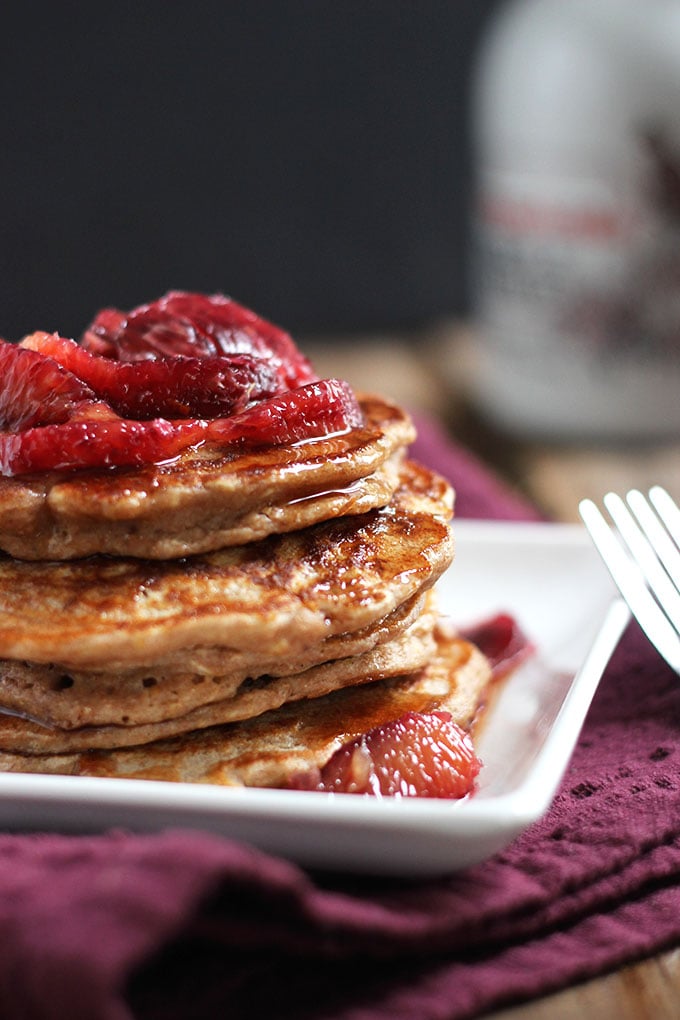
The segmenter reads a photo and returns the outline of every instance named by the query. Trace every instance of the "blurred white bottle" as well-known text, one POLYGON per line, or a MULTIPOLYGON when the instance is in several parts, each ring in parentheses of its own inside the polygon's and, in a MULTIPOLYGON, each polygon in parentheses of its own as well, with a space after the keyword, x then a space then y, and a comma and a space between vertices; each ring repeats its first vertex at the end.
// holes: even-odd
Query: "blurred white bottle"
POLYGON ((473 112, 477 187, 472 268, 479 350, 472 381, 473 398, 491 421, 513 433, 545 437, 645 438, 680 434, 680 0, 515 0, 502 8, 484 42, 478 63, 473 112))

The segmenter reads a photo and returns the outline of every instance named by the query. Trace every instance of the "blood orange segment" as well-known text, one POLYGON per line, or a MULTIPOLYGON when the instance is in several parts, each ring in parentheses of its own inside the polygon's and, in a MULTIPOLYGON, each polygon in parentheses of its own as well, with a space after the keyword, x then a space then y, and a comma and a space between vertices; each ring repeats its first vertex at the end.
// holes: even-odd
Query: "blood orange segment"
POLYGON ((204 421, 192 419, 182 422, 172 422, 162 419, 140 422, 105 416, 88 417, 82 414, 75 420, 60 424, 28 429, 18 434, 0 434, 0 474, 12 476, 33 472, 81 468, 135 466, 168 460, 176 456, 184 449, 201 441, 205 434, 206 425, 204 421))
POLYGON ((463 632, 464 637, 479 648, 489 661, 494 679, 501 679, 518 666, 533 653, 534 647, 527 635, 523 632, 515 618, 506 613, 500 613, 468 627, 463 632))
POLYGON ((255 405, 230 418, 204 419, 134 421, 120 418, 105 403, 92 401, 80 403, 73 419, 64 423, 28 429, 15 434, 0 433, 0 474, 7 476, 50 470, 135 466, 171 460, 186 448, 207 440, 222 444, 236 444, 247 447, 279 445, 346 431, 361 420, 361 411, 348 385, 338 380, 322 380, 255 405))
POLYGON ((56 334, 37 332, 0 352, 0 369, 6 367, 0 402, 0 471, 3 475, 94 467, 133 466, 171 460, 188 446, 206 441, 250 448, 294 443, 345 432, 364 423, 360 407, 348 383, 333 379, 320 380, 287 334, 228 298, 175 292, 128 315, 109 308, 97 316, 84 347, 56 334))
POLYGON ((343 432, 362 424, 363 416, 359 405, 349 385, 342 380, 324 379, 295 389, 254 405, 240 414, 211 421, 208 426, 208 437, 215 441, 240 444, 247 447, 266 445, 281 445, 343 432))
POLYGON ((250 354, 271 359, 280 367, 288 388, 303 385, 317 378, 308 360, 301 354, 289 334, 228 297, 172 291, 156 301, 138 307, 127 313, 108 308, 98 314, 83 336, 83 346, 87 349, 121 361, 136 361, 163 356, 207 357, 211 355, 250 354))
POLYGON ((448 712, 435 711, 430 713, 409 712, 397 720, 376 728, 340 747, 320 771, 295 778, 292 784, 295 788, 326 792, 360 794, 377 796, 443 798, 458 799, 472 792, 481 765, 468 734, 455 723, 448 712))
POLYGON ((124 312, 113 308, 106 308, 99 311, 82 338, 82 346, 94 354, 110 357, 118 357, 112 339, 124 325, 126 317, 124 312))
POLYGON ((106 400, 117 413, 124 417, 142 420, 158 417, 174 418, 191 417, 208 418, 224 416, 243 410, 249 403, 273 396, 286 387, 279 365, 248 353, 205 357, 166 357, 140 362, 119 362, 90 353, 71 340, 52 334, 37 332, 24 339, 21 346, 50 357, 91 387, 100 399, 106 400))
POLYGON ((92 390, 84 383, 53 360, 5 341, 0 342, 0 428, 10 431, 17 431, 37 425, 67 421, 78 402, 94 398, 92 390))

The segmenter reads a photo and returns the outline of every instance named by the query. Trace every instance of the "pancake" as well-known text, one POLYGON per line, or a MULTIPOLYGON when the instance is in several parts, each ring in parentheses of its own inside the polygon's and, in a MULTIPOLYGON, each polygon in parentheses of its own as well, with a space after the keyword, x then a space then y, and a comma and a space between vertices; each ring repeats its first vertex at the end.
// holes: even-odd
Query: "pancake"
POLYGON ((0 549, 17 558, 29 560, 68 560, 97 554, 158 559, 178 558, 255 541, 267 536, 305 528, 317 522, 349 514, 360 514, 388 504, 396 487, 404 449, 415 437, 413 425, 404 411, 378 397, 366 396, 361 401, 366 426, 341 435, 285 446, 247 452, 209 445, 189 449, 170 462, 137 469, 49 472, 34 476, 0 477, 0 549))
POLYGON ((270 676, 257 677, 242 683, 230 697, 199 706, 186 714, 132 726, 127 719, 116 725, 92 725, 74 729, 48 727, 37 721, 9 715, 0 715, 0 748, 33 753, 41 753, 100 748, 113 748, 146 744, 170 736, 201 730, 218 724, 251 718, 290 702, 317 698, 344 687, 367 683, 422 667, 429 661, 434 651, 433 631, 435 619, 433 614, 426 613, 401 635, 364 654, 325 663, 300 673, 278 678, 270 676))
POLYGON ((234 786, 285 787, 296 773, 323 765, 337 747, 376 726, 400 717, 407 711, 447 710, 463 727, 470 727, 491 677, 487 660, 473 645, 443 629, 436 634, 437 646, 427 665, 418 671, 347 688, 300 702, 291 703, 243 722, 230 723, 129 749, 55 754, 33 754, 0 752, 0 769, 13 771, 207 783, 234 786))
POLYGON ((434 625, 434 594, 430 592, 425 596, 417 596, 374 626, 349 634, 335 636, 306 651, 302 658, 277 660, 262 654, 251 657, 233 656, 228 661, 230 671, 226 673, 155 673, 149 669, 101 673, 71 671, 68 675, 55 666, 7 660, 0 662, 0 710, 28 717, 47 726, 67 729, 105 725, 136 726, 183 716, 197 708, 236 696, 244 686, 252 687, 254 678, 292 677, 313 667, 362 655, 398 637, 417 623, 417 632, 425 637, 434 625))
POLYGON ((212 663, 216 650, 225 656, 261 649, 277 660, 295 658, 325 639, 375 625, 413 597, 430 589, 452 560, 454 549, 450 523, 453 497, 449 485, 436 474, 408 460, 402 468, 399 486, 389 506, 359 516, 338 518, 296 532, 184 559, 159 561, 98 557, 66 562, 26 562, 8 557, 0 560, 0 656, 5 659, 57 665, 66 671, 84 669, 104 673, 144 666, 193 673, 204 655, 212 663))

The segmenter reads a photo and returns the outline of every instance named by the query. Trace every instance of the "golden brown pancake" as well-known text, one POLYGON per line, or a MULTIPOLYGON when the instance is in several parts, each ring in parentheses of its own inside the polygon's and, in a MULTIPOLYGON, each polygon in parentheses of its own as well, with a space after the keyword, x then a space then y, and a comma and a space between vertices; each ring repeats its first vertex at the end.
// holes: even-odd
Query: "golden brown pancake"
POLYGON ((358 514, 388 504, 396 486, 404 449, 415 437, 413 425, 403 410, 377 397, 367 396, 361 401, 366 427, 343 434, 288 446, 245 452, 208 445, 189 449, 171 462, 135 469, 54 472, 0 479, 0 548, 17 558, 32 560, 65 560, 97 554, 158 559, 177 558, 258 540, 271 534, 284 533, 347 514, 358 514))
POLYGON ((442 631, 437 636, 437 649, 426 667, 413 673, 340 690, 324 696, 290 704, 248 720, 215 727, 138 747, 120 750, 37 755, 0 752, 0 769, 11 771, 149 779, 241 786, 284 787, 296 773, 324 764, 338 746, 376 726, 401 717, 407 711, 449 710, 455 721, 466 727, 471 724, 491 675, 487 661, 472 644, 442 631))
POLYGON ((205 659, 211 672, 216 653, 227 658, 263 647, 271 659, 294 659, 326 638, 375 625, 408 600, 432 587, 453 557, 453 539, 449 523, 452 510, 452 490, 441 477, 409 461, 402 468, 399 487, 390 505, 382 509, 317 524, 304 530, 185 559, 160 561, 98 557, 68 562, 26 562, 7 557, 0 560, 0 657, 105 673, 147 666, 164 671, 199 672, 205 659))
POLYGON ((227 698, 198 706, 185 714, 136 725, 126 720, 114 725, 90 725, 73 729, 48 727, 39 722, 5 714, 0 716, 0 748, 33 753, 40 753, 141 745, 170 736, 200 730, 222 723, 250 718, 281 706, 287 702, 314 699, 346 686, 362 684, 422 667, 428 662, 434 651, 433 631, 435 620, 433 614, 426 613, 401 635, 364 654, 325 663, 298 674, 281 677, 265 676, 244 682, 227 698))
POLYGON ((230 672, 221 674, 181 673, 173 674, 155 673, 150 669, 101 673, 71 671, 67 674, 55 666, 8 660, 0 661, 0 710, 25 716, 49 726, 66 729, 106 725, 135 726, 184 716, 196 708, 237 696, 242 688, 253 687, 253 678, 293 677, 314 667, 362 655, 414 628, 424 639, 434 625, 434 604, 433 592, 410 600, 376 625, 351 634, 337 635, 310 649, 299 659, 272 659, 265 648, 244 663, 244 656, 232 659, 230 672))

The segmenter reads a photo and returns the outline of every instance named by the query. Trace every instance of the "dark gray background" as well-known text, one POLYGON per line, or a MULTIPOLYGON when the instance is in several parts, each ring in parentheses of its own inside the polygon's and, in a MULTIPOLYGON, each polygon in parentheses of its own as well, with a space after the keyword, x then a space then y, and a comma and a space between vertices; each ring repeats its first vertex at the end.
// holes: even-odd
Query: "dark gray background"
POLYGON ((468 129, 470 72, 481 28, 495 5, 493 0, 402 2, 398 0, 268 0, 224 3, 59 4, 17 7, 0 43, 0 188, 0 335, 12 340, 37 327, 77 336, 97 308, 111 304, 126 308, 176 288, 226 292, 298 333, 420 324, 466 308, 465 253, 470 180, 468 129))

